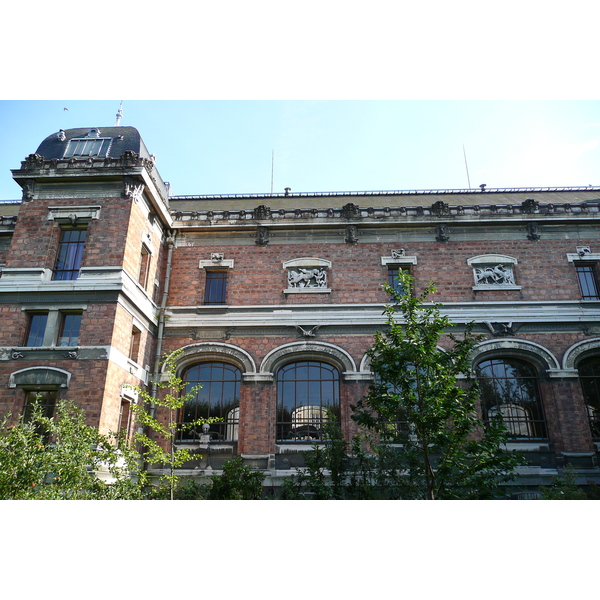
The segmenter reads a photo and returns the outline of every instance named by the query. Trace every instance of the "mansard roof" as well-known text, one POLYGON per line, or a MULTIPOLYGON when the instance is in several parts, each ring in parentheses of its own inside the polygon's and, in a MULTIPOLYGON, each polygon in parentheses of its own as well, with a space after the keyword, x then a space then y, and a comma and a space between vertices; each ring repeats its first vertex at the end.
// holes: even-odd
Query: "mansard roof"
POLYGON ((92 129, 98 130, 98 138, 111 138, 108 154, 111 158, 119 158, 125 151, 131 151, 146 159, 150 159, 151 157, 137 129, 129 126, 120 126, 116 127, 91 127, 62 130, 65 139, 61 139, 60 132, 56 132, 50 135, 41 143, 36 152, 46 160, 62 159, 69 141, 74 138, 86 138, 92 129))
POLYGON ((169 199, 172 212, 205 211, 248 211, 264 204, 273 210, 305 210, 329 208, 339 209, 350 203, 364 208, 373 207, 430 207, 438 203, 451 206, 519 206, 529 200, 542 204, 563 204, 600 203, 600 188, 589 186, 581 187, 549 188, 501 188, 450 190, 424 190, 304 193, 247 194, 198 196, 173 196, 169 199))

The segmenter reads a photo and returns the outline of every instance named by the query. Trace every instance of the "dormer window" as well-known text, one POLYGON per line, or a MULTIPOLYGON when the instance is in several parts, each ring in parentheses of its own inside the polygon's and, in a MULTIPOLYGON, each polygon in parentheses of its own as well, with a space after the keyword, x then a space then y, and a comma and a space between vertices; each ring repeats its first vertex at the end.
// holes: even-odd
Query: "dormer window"
POLYGON ((104 138, 100 137, 100 131, 94 127, 88 131, 87 136, 79 138, 72 138, 68 143, 63 158, 80 157, 102 157, 107 156, 113 138, 104 138))

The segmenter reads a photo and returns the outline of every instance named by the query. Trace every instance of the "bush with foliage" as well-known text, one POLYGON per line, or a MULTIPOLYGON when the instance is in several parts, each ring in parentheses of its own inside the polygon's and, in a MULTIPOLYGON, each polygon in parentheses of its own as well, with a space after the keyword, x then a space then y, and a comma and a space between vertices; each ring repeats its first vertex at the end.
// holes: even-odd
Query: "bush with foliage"
POLYGON ((563 471, 562 475, 557 476, 552 478, 550 485, 541 487, 541 499, 546 500, 585 500, 589 498, 585 491, 576 484, 577 477, 576 473, 572 465, 568 465, 563 471))
POLYGON ((14 426, 9 424, 10 415, 6 415, 0 425, 0 499, 141 499, 144 482, 143 474, 139 470, 139 456, 118 438, 100 434, 96 428, 85 425, 84 411, 71 402, 62 400, 58 403, 53 417, 46 417, 36 405, 30 418, 26 422, 22 416, 14 426))
POLYGON ((208 484, 205 498, 211 500, 256 500, 261 498, 262 494, 262 483, 264 479, 264 475, 261 471, 256 471, 243 464, 243 459, 240 457, 228 461, 224 464, 222 474, 213 476, 208 484))
POLYGON ((346 499, 351 496, 348 484, 350 469, 347 444, 343 438, 340 426, 334 414, 329 411, 323 427, 324 444, 317 442, 313 444, 310 451, 302 452, 306 467, 299 469, 282 484, 281 499, 315 499, 319 500, 334 499, 346 499))

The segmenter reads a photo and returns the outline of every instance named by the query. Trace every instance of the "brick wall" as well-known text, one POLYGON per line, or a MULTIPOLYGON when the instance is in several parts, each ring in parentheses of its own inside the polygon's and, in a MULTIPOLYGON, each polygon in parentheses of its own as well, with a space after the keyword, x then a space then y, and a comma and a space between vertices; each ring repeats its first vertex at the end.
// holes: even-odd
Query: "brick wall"
MULTIPOLYGON (((235 267, 228 272, 227 305, 338 303, 371 303, 386 302, 387 298, 380 285, 387 280, 387 267, 381 265, 381 257, 390 255, 391 249, 401 245, 379 244, 324 244, 249 246, 235 246, 179 247, 174 251, 170 300, 172 306, 186 306, 202 304, 204 298, 205 270, 199 268, 199 259, 210 259, 210 252, 223 252, 226 259, 234 259, 235 267), (285 261, 302 257, 316 257, 332 261, 332 266, 328 273, 328 284, 332 293, 284 295, 283 290, 287 288, 287 275, 282 265, 285 261)), ((418 264, 412 268, 418 294, 432 280, 438 289, 434 300, 442 302, 569 300, 579 299, 580 293, 574 266, 566 260, 566 254, 575 251, 573 240, 507 241, 490 240, 473 242, 415 243, 406 248, 406 253, 417 256, 418 264), (522 290, 473 291, 473 269, 467 263, 467 259, 484 254, 504 254, 517 259, 518 263, 514 268, 516 282, 522 290)), ((593 240, 577 240, 578 245, 593 244, 593 240)))

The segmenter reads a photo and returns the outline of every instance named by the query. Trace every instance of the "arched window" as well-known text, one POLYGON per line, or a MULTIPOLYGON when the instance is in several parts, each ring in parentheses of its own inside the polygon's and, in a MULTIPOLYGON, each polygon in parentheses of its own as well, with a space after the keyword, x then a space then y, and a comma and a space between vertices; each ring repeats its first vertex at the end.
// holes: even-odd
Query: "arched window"
POLYGON ((592 434, 593 439, 600 440, 600 357, 592 357, 583 360, 578 364, 578 369, 592 434))
MULTIPOLYGON (((406 435, 412 436, 414 432, 414 425, 408 422, 405 406, 413 406, 417 404, 416 393, 417 387, 416 370, 414 364, 408 363, 397 364, 395 369, 397 374, 402 373, 408 384, 407 388, 389 381, 383 381, 378 373, 374 374, 370 391, 376 395, 379 403, 378 410, 380 426, 386 440, 393 443, 401 443, 406 435)), ((422 368, 419 373, 426 374, 422 368)))
MULTIPOLYGON (((195 365, 185 370, 182 376, 186 386, 186 393, 197 386, 201 386, 195 393, 191 401, 186 402, 182 410, 183 416, 182 423, 189 423, 201 418, 217 417, 223 420, 210 425, 208 434, 212 441, 237 441, 238 437, 240 384, 241 380, 241 371, 236 367, 227 363, 211 362, 195 365)), ((182 440, 198 440, 203 433, 201 426, 182 431, 182 440)))
POLYGON ((286 365, 279 370, 277 376, 277 395, 278 399, 277 418, 277 442, 293 442, 310 443, 314 441, 323 439, 323 426, 327 419, 329 410, 339 419, 339 371, 334 367, 325 363, 314 361, 301 361, 286 365))
POLYGON ((476 370, 481 392, 481 402, 484 421, 489 422, 496 414, 501 416, 511 438, 518 439, 547 438, 546 424, 542 406, 537 373, 533 366, 523 361, 510 358, 493 358, 481 362, 477 365, 476 370))

